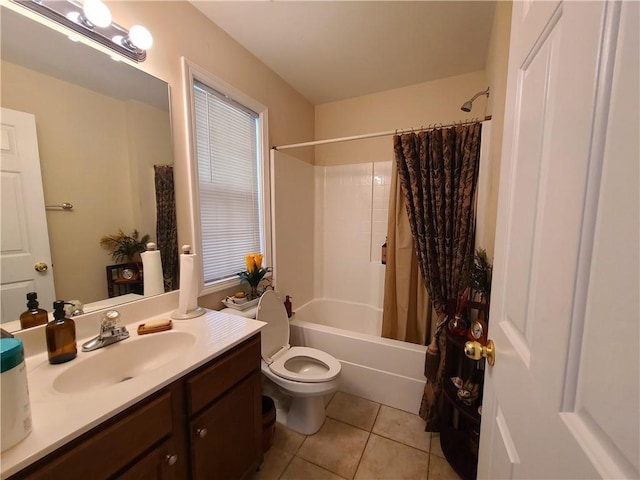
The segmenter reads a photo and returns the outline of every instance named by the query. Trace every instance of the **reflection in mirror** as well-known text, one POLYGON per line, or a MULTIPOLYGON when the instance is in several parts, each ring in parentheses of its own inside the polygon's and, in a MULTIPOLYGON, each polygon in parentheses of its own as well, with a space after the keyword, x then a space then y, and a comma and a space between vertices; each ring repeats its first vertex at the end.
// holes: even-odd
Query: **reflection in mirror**
MULTIPOLYGON (((3 183, 15 173, 6 171, 5 150, 5 114, 10 110, 32 114, 35 119, 44 204, 55 207, 45 210, 51 261, 48 271, 37 274, 30 262, 28 276, 15 275, 10 279, 4 274, 17 269, 6 268, 9 237, 4 233, 16 230, 14 224, 5 224, 5 218, 19 219, 24 213, 19 207, 12 210, 20 214, 5 215, 5 196, 3 192, 2 239, 2 324, 15 321, 25 309, 27 292, 38 290, 38 283, 27 277, 50 276, 53 280, 56 299, 78 300, 86 306, 85 311, 138 298, 143 291, 141 283, 135 288, 114 288, 112 283, 131 279, 130 267, 110 268, 114 263, 109 252, 100 247, 100 238, 119 232, 148 234, 161 251, 166 290, 177 289, 177 247, 172 162, 172 146, 168 91, 166 83, 84 44, 70 41, 66 36, 2 6, 0 13, 1 29, 1 103, 3 110, 3 183), (64 202, 72 203, 73 209, 54 208, 64 202), (118 291, 123 298, 103 301, 118 291)), ((53 298, 48 298, 44 287, 39 296, 40 306, 50 311, 53 298)), ((140 264, 134 258, 134 279, 141 280, 140 264)), ((23 182, 25 196, 33 184, 23 182)), ((26 245, 33 243, 25 232, 26 245)))

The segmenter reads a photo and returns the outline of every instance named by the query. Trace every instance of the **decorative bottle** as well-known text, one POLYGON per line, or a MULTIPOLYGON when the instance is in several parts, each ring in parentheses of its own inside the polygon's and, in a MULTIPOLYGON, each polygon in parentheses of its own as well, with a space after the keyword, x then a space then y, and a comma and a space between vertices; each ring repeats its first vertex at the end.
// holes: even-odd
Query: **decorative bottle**
POLYGON ((292 310, 292 303, 290 299, 291 298, 288 294, 285 299, 284 304, 287 314, 288 318, 291 318, 293 313, 292 310))
POLYGON ((66 317, 64 306, 66 302, 58 300, 53 303, 54 309, 54 319, 46 325, 46 339, 49 362, 52 364, 57 364, 69 361, 75 358, 77 354, 75 322, 71 319, 66 317))
POLYGON ((27 302, 27 310, 20 315, 20 324, 23 329, 29 328, 40 325, 45 325, 48 321, 48 313, 46 310, 39 308, 39 303, 37 300, 37 292, 30 292, 26 294, 27 302))
POLYGON ((381 263, 384 265, 386 265, 387 257, 387 239, 385 239, 385 241, 381 248, 381 263))

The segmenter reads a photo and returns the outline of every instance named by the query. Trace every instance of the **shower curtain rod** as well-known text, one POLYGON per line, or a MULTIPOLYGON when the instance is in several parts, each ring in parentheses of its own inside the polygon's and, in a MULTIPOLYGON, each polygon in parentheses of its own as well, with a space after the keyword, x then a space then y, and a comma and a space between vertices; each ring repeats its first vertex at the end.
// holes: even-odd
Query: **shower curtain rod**
MULTIPOLYGON (((456 126, 466 125, 475 123, 481 120, 466 120, 468 121, 454 122, 446 125, 438 124, 431 124, 427 127, 414 128, 408 129, 399 129, 390 131, 336 138, 285 145, 272 147, 272 149, 277 151, 281 150, 320 145, 370 138, 386 136, 402 133, 426 131, 441 128, 446 128, 456 126)), ((491 120, 491 116, 485 116, 481 122, 491 120)))

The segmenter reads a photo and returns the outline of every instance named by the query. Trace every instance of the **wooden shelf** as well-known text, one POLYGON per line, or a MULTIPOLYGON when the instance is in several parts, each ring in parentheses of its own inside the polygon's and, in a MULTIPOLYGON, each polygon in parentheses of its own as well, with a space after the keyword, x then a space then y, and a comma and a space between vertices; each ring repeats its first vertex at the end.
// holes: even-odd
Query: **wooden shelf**
MULTIPOLYGON (((478 412, 478 407, 482 402, 483 361, 479 362, 466 357, 464 351, 465 344, 468 340, 467 336, 459 335, 451 332, 446 328, 447 351, 443 383, 443 409, 442 422, 440 426, 440 441, 445 458, 457 474, 464 480, 475 480, 478 460, 479 433, 481 420, 481 416, 478 412), (460 401, 457 394, 458 389, 450 379, 458 376, 463 382, 470 379, 480 385, 479 398, 469 406, 460 401)), ((478 310, 486 309, 486 305, 475 302, 469 302, 468 308, 478 310)), ((456 302, 450 301, 450 317, 456 302)))
POLYGON ((133 263, 122 263, 124 264, 110 265, 106 267, 106 273, 108 296, 109 298, 134 293, 142 295, 144 287, 143 285, 142 272, 140 265, 133 263), (132 270, 133 274, 133 278, 124 278, 124 269, 132 270))
POLYGON ((458 399, 457 394, 457 387, 452 383, 450 379, 444 379, 443 382, 444 383, 443 388, 445 399, 457 410, 471 421, 479 425, 481 417, 477 410, 477 406, 467 406, 458 399))
POLYGON ((440 436, 441 447, 446 459, 457 474, 464 480, 475 480, 477 473, 477 464, 478 460, 477 453, 477 448, 474 449, 472 444, 470 444, 470 439, 469 435, 453 428, 446 428, 441 431, 440 436))

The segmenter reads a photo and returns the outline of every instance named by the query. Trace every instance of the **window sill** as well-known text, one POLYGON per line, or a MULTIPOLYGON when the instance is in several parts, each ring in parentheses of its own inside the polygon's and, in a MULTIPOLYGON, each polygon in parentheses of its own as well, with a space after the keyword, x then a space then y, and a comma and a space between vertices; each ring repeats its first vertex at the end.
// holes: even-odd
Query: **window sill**
POLYGON ((214 282, 204 286, 201 291, 199 296, 203 296, 219 292, 233 288, 237 288, 240 289, 241 283, 239 279, 235 278, 228 279, 214 282))

